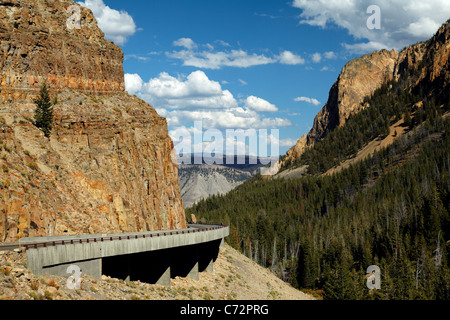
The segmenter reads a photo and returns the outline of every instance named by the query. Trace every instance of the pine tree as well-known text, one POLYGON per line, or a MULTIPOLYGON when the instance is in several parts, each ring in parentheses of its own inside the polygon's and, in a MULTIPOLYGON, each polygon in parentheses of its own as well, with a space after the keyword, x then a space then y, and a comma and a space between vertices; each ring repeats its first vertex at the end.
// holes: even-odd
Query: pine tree
POLYGON ((40 90, 40 94, 37 100, 35 101, 36 107, 34 118, 35 120, 35 126, 41 129, 46 137, 50 137, 51 132, 52 128, 53 116, 53 104, 50 99, 49 94, 46 83, 44 83, 40 90))
POLYGON ((410 113, 407 111, 406 110, 404 117, 404 124, 409 128, 411 127, 413 123, 410 113))

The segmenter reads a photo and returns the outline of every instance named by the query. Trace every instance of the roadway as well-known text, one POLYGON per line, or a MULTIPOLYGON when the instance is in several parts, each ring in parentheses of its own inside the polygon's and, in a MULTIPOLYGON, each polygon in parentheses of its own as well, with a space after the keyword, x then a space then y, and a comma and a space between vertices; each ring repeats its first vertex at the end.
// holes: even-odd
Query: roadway
POLYGON ((126 240, 150 237, 159 237, 177 234, 200 232, 223 227, 223 225, 203 224, 188 224, 186 229, 165 230, 145 232, 125 233, 104 234, 86 235, 72 235, 64 236, 44 237, 24 238, 15 243, 10 243, 0 244, 0 251, 12 251, 16 249, 34 247, 32 248, 78 243, 101 242, 107 241, 126 240))

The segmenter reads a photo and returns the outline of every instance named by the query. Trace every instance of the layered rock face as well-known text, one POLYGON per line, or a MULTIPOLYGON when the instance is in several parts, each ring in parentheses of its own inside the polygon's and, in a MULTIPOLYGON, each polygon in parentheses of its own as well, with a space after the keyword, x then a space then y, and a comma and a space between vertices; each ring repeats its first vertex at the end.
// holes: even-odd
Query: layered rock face
POLYGON ((422 44, 422 47, 424 51, 423 57, 426 67, 422 69, 421 75, 416 85, 416 89, 421 87, 431 92, 438 97, 442 95, 448 96, 450 93, 448 88, 450 84, 450 19, 444 24, 430 40, 422 44))
POLYGON ((344 124, 351 114, 357 113, 365 107, 363 103, 365 97, 371 95, 384 84, 391 80, 397 80, 409 70, 417 68, 423 60, 432 61, 431 67, 424 69, 420 78, 414 87, 432 90, 436 88, 443 88, 443 84, 449 84, 449 62, 450 48, 449 35, 450 23, 446 22, 439 30, 433 38, 426 42, 413 45, 400 52, 383 50, 362 56, 351 61, 343 68, 339 77, 331 88, 328 101, 316 117, 311 131, 299 139, 296 145, 288 151, 281 165, 285 165, 301 157, 305 150, 319 141, 335 128, 344 124))
POLYGON ((158 115, 152 107, 143 101, 124 92, 123 54, 120 48, 104 39, 90 10, 82 9, 82 29, 68 30, 66 26, 66 8, 74 3, 66 0, 42 1, 19 1, 0 2, 1 75, 0 130, 0 235, 0 241, 9 242, 31 236, 129 232, 185 228, 185 215, 179 187, 176 159, 172 159, 173 143, 168 134, 166 120, 158 115), (35 106, 34 101, 40 87, 45 81, 49 85, 51 97, 57 97, 57 103, 54 107, 54 127, 50 139, 44 137, 43 133, 32 124, 35 106), (11 23, 16 18, 19 25, 11 23))
POLYGON ((46 81, 54 90, 70 88, 94 94, 105 94, 113 92, 124 91, 123 64, 123 53, 119 47, 104 39, 104 34, 98 27, 92 12, 88 9, 80 7, 81 23, 82 29, 68 28, 67 23, 74 13, 66 10, 75 2, 68 0, 9 0, 0 2, 0 77, 1 89, 0 100, 8 102, 21 98, 25 98, 36 93, 42 83, 46 81))
POLYGON ((329 99, 323 108, 317 115, 314 120, 314 124, 310 132, 299 140, 296 145, 288 151, 285 161, 291 161, 299 158, 303 153, 306 148, 321 140, 327 133, 339 126, 343 125, 351 114, 355 113, 363 108, 363 99, 367 96, 373 94, 375 90, 388 81, 393 79, 394 71, 397 64, 399 53, 394 50, 390 51, 382 50, 355 59, 351 61, 343 68, 339 77, 332 87, 329 94, 329 99))

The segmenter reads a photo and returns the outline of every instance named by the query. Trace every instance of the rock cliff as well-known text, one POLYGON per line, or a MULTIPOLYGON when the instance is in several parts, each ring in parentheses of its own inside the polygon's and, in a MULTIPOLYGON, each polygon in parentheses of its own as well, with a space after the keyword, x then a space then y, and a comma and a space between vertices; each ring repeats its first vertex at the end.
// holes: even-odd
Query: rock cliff
POLYGON ((70 28, 66 25, 73 13, 67 12, 68 7, 76 4, 70 0, 10 0, 0 2, 0 74, 1 92, 0 99, 7 102, 35 95, 41 85, 45 80, 54 90, 70 88, 90 93, 101 94, 124 91, 123 62, 123 52, 119 47, 104 39, 104 34, 98 27, 92 12, 88 9, 80 7, 81 23, 82 29, 70 28))
POLYGON ((392 50, 393 51, 382 50, 354 59, 344 66, 338 78, 330 90, 328 101, 320 112, 315 117, 313 126, 310 132, 299 140, 295 146, 288 151, 284 162, 296 160, 300 157, 306 148, 321 140, 327 133, 339 126, 343 125, 351 114, 355 113, 363 108, 363 101, 366 96, 370 96, 375 90, 388 81, 393 79, 394 73, 399 55, 398 51, 392 50))
POLYGON ((185 215, 178 182, 178 168, 172 156, 173 144, 168 134, 166 120, 158 115, 149 104, 124 92, 123 53, 119 47, 105 39, 90 10, 81 8, 82 29, 69 30, 65 24, 69 15, 65 10, 75 2, 67 0, 13 0, 0 2, 0 126, 0 230, 0 242, 17 241, 20 237, 53 235, 145 231, 161 229, 185 228, 185 215), (54 127, 49 140, 32 122, 35 106, 34 101, 43 82, 48 84, 52 98, 56 97, 54 108, 54 127))
POLYGON ((368 54, 350 61, 342 70, 338 78, 330 90, 328 101, 316 117, 311 131, 299 139, 296 145, 288 151, 281 165, 285 165, 297 159, 303 154, 304 150, 320 140, 335 128, 344 124, 351 114, 357 113, 365 107, 363 103, 365 97, 373 94, 375 90, 391 80, 397 80, 408 71, 419 67, 423 60, 430 66, 422 70, 422 74, 417 83, 411 89, 418 88, 433 90, 433 88, 443 88, 443 84, 449 84, 449 54, 450 50, 449 33, 450 26, 449 19, 429 41, 409 46, 400 52, 383 50, 368 54))

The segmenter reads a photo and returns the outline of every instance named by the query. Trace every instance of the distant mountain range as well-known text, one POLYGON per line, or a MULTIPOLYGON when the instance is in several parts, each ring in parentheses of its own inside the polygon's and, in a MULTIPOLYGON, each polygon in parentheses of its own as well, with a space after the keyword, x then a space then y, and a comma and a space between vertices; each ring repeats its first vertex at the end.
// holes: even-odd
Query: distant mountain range
POLYGON ((196 154, 190 156, 191 160, 186 164, 178 164, 178 172, 181 194, 185 208, 189 208, 199 200, 207 198, 212 195, 223 194, 227 193, 258 173, 260 168, 264 167, 272 159, 268 158, 260 158, 249 156, 234 156, 227 159, 226 155, 218 157, 204 157, 201 155, 196 154))

